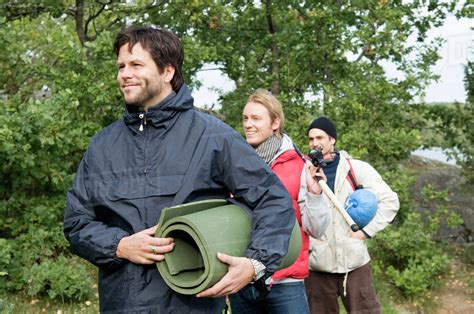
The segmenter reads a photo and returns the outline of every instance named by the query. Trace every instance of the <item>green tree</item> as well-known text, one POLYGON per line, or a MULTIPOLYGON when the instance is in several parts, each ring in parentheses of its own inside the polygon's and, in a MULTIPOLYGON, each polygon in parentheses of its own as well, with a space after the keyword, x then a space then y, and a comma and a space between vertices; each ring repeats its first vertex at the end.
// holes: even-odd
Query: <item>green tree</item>
MULTIPOLYGON (((115 34, 128 23, 149 24, 168 28, 179 34, 185 47, 185 77, 191 87, 200 86, 194 77, 205 63, 213 63, 235 83, 236 89, 222 96, 220 112, 231 125, 239 128, 241 111, 248 94, 256 88, 268 88, 283 101, 288 122, 286 129, 303 150, 306 146, 305 127, 316 115, 325 114, 336 120, 340 135, 338 146, 384 170, 384 175, 399 194, 403 207, 402 218, 409 217, 410 199, 406 188, 414 179, 398 173, 398 166, 422 141, 417 125, 434 125, 440 129, 449 124, 455 134, 464 134, 455 142, 443 142, 446 147, 457 145, 466 152, 473 138, 466 135, 462 118, 472 116, 472 94, 468 105, 456 107, 449 122, 434 120, 434 112, 412 102, 435 76, 430 68, 439 58, 438 52, 441 41, 426 42, 426 34, 430 29, 443 23, 445 16, 457 4, 440 1, 417 1, 410 3, 383 0, 357 1, 216 1, 204 0, 182 1, 46 0, 0 0, 0 103, 4 109, 0 115, 0 216, 0 290, 17 291, 56 298, 80 300, 88 294, 92 279, 84 270, 84 262, 68 253, 61 226, 65 197, 83 153, 93 134, 122 115, 123 104, 115 82, 116 67, 111 45, 115 34), (391 63, 400 73, 399 78, 388 78, 385 72, 386 63, 391 63)), ((466 71, 466 79, 472 91, 472 62, 466 71)), ((205 104, 205 100, 197 100, 197 105, 205 104)), ((401 274, 404 266, 397 269, 401 274)))
MULTIPOLYGON (((284 102, 288 120, 287 130, 301 147, 306 147, 302 125, 307 125, 315 115, 325 114, 333 118, 341 131, 340 146, 348 149, 356 156, 371 161, 379 167, 394 167, 420 144, 418 132, 412 127, 415 123, 409 106, 415 95, 419 95, 435 76, 431 71, 431 67, 439 58, 440 39, 426 42, 427 31, 443 23, 446 13, 453 9, 455 5, 438 1, 406 3, 399 1, 306 1, 252 1, 194 1, 185 5, 171 2, 165 9, 183 14, 174 14, 171 22, 207 47, 206 61, 215 63, 236 84, 236 89, 222 96, 222 113, 228 123, 239 129, 241 111, 248 94, 256 88, 268 88, 284 102), (387 78, 384 66, 389 62, 401 73, 400 78, 387 78), (316 100, 309 100, 308 95, 314 95, 316 100)), ((161 10, 151 10, 148 17, 152 21, 161 21, 161 10)))
MULTIPOLYGON (((424 116, 420 124, 424 126, 422 142, 424 147, 442 147, 449 157, 455 160, 458 165, 462 166, 463 172, 467 179, 468 184, 474 183, 474 135, 472 131, 474 127, 474 65, 473 61, 468 59, 464 71, 464 81, 466 93, 466 103, 440 104, 421 105, 420 115, 424 116)), ((457 18, 465 18, 472 19, 474 16, 474 5, 469 1, 465 1, 461 9, 456 12, 457 18)), ((471 26, 471 31, 474 30, 471 26)))
POLYGON ((32 295, 48 295, 52 298, 80 300, 90 295, 93 280, 86 271, 84 262, 72 257, 62 231, 62 220, 65 203, 65 194, 71 183, 79 162, 91 138, 101 127, 120 117, 121 99, 114 79, 116 70, 115 59, 111 48, 112 34, 119 30, 125 14, 117 21, 110 15, 117 14, 119 6, 109 6, 115 1, 110 1, 107 5, 98 1, 2 1, 0 8, 0 47, 3 52, 0 58, 0 70, 4 75, 0 78, 1 104, 4 109, 0 117, 0 162, 2 166, 0 193, 0 242, 5 258, 0 260, 0 272, 7 279, 0 284, 0 290, 24 291, 32 295))
POLYGON ((74 25, 68 21, 59 21, 47 15, 40 15, 33 20, 21 19, 12 21, 0 28, 0 45, 4 52, 0 66, 3 73, 8 73, 7 78, 2 76, 0 89, 4 91, 4 98, 1 102, 4 109, 0 118, 0 162, 2 166, 0 194, 0 214, 3 218, 0 224, 0 234, 10 260, 0 264, 0 268, 6 275, 7 279, 1 288, 15 291, 28 289, 31 294, 47 294, 55 298, 84 299, 90 292, 92 281, 77 258, 71 259, 62 231, 61 224, 65 204, 64 195, 70 185, 78 164, 91 136, 103 125, 117 118, 117 107, 120 103, 114 80, 114 60, 110 47, 104 55, 103 43, 110 45, 110 34, 104 32, 101 38, 90 44, 86 48, 82 46, 74 30, 74 25), (46 280, 35 273, 39 268, 50 274, 56 269, 57 273, 46 280), (90 53, 97 53, 100 58, 92 59, 90 53), (71 289, 63 289, 65 284, 69 284, 71 289))
MULTIPOLYGON (((0 214, 3 218, 0 222, 0 275, 6 279, 1 281, 0 290, 23 291, 33 295, 47 295, 52 298, 80 300, 87 297, 91 293, 92 279, 85 271, 85 262, 71 256, 62 232, 62 218, 65 205, 65 194, 70 186, 80 160, 92 136, 103 127, 120 117, 123 111, 123 102, 115 82, 116 72, 115 56, 112 50, 113 37, 127 21, 138 21, 148 10, 150 3, 127 4, 120 1, 0 1, 0 47, 2 51, 0 58, 0 102, 4 109, 0 117, 0 162, 2 169, 0 176, 0 214)), ((196 69, 197 58, 188 60, 187 67, 196 69)), ((192 50, 192 41, 183 40, 187 49, 192 50)))

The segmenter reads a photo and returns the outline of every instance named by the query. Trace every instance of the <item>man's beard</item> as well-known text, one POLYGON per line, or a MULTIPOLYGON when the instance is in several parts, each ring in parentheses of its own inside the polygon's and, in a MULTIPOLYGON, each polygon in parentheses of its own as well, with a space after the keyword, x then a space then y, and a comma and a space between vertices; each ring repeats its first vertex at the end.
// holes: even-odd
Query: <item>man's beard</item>
MULTIPOLYGON (((145 81, 145 87, 141 90, 144 90, 142 92, 127 100, 123 91, 122 92, 126 105, 142 107, 146 106, 144 104, 157 96, 162 92, 162 88, 159 82, 155 82, 154 86, 148 84, 148 81, 145 81)), ((154 105, 156 104, 151 104, 154 105)))

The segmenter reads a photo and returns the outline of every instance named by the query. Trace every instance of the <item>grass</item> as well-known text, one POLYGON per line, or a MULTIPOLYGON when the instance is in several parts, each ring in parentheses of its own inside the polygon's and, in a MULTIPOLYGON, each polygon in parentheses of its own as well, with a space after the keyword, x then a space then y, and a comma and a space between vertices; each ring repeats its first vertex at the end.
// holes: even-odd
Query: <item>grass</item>
POLYGON ((66 314, 73 313, 94 314, 99 313, 98 299, 86 301, 80 303, 64 302, 52 300, 45 298, 40 298, 27 296, 20 294, 0 294, 0 312, 1 314, 44 313, 66 314))
MULTIPOLYGON (((80 303, 71 303, 34 298, 18 294, 4 294, 0 296, 0 314, 43 313, 65 314, 74 313, 92 314, 99 313, 98 300, 87 301, 80 303)), ((390 296, 388 295, 393 295, 391 290, 387 287, 377 289, 379 295, 378 296, 382 306, 382 313, 391 314, 395 314, 399 313, 390 296)), ((341 313, 346 313, 341 302, 340 304, 341 313)), ((376 287, 380 284, 376 283, 376 287)))
POLYGON ((469 247, 451 244, 444 246, 445 250, 449 257, 450 261, 449 269, 443 275, 439 276, 440 284, 436 287, 412 299, 406 298, 395 288, 379 276, 375 283, 378 296, 382 306, 382 313, 474 313, 474 278, 472 269, 473 263, 472 256, 468 256, 469 247))

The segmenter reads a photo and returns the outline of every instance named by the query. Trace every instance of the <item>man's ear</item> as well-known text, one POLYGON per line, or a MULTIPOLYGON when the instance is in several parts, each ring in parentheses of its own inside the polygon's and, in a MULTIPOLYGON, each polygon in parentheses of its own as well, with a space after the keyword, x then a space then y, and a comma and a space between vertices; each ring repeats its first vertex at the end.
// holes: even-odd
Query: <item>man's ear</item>
POLYGON ((336 142, 336 141, 337 140, 332 137, 330 137, 330 143, 334 146, 336 142))
POLYGON ((175 70, 175 69, 172 65, 168 65, 164 67, 164 72, 163 72, 165 75, 165 81, 166 83, 170 83, 174 76, 175 70))

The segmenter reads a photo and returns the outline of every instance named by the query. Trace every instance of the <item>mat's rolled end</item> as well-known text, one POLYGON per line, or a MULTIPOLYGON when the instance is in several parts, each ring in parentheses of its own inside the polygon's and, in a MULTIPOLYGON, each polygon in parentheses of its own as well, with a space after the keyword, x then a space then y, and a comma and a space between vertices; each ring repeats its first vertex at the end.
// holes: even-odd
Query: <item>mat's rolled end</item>
MULTIPOLYGON (((234 204, 230 204, 224 200, 206 200, 163 209, 156 234, 157 237, 170 237, 174 239, 175 245, 173 251, 165 254, 165 260, 156 264, 160 274, 169 287, 179 293, 189 295, 198 293, 210 287, 219 281, 227 273, 227 265, 218 260, 217 253, 221 252, 233 256, 244 256, 245 251, 249 244, 252 230, 252 221, 246 210, 234 204)), ((292 264, 298 256, 301 246, 301 234, 297 221, 292 231, 288 253, 282 261, 280 268, 285 268, 292 264)))
POLYGON ((302 241, 301 232, 299 224, 297 220, 295 218, 295 223, 293 228, 292 231, 288 248, 288 252, 287 254, 283 259, 280 265, 279 269, 283 269, 288 267, 290 266, 295 262, 299 255, 301 249, 302 241))

